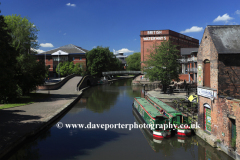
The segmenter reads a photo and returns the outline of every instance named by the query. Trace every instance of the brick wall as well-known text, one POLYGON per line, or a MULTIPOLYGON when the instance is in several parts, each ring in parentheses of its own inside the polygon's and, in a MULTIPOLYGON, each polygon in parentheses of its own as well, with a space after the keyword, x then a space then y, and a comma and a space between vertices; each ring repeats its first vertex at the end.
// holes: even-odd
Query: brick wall
MULTIPOLYGON (((200 124, 200 128, 203 129, 204 129, 204 109, 203 105, 206 103, 210 105, 211 107, 211 100, 208 98, 204 98, 206 97, 199 96, 199 101, 198 106, 199 104, 198 111, 198 123, 200 124)), ((211 114, 212 116, 212 111, 211 114)))
POLYGON ((240 112, 240 101, 235 99, 236 100, 229 100, 225 98, 218 98, 214 107, 216 108, 216 113, 217 113, 214 118, 215 119, 214 124, 214 131, 211 133, 213 134, 219 139, 223 142, 223 144, 229 147, 231 147, 231 131, 232 127, 230 118, 228 117, 229 115, 235 117, 236 117, 236 130, 237 134, 236 147, 237 152, 239 152, 240 154, 240 117, 238 116, 240 112))
POLYGON ((235 115, 236 119, 236 128, 237 136, 236 145, 237 149, 236 150, 240 152, 240 117, 238 116, 240 113, 240 101, 236 100, 229 100, 225 98, 219 98, 213 101, 213 102, 208 98, 203 97, 199 96, 199 105, 198 118, 198 122, 200 125, 201 129, 205 130, 204 129, 204 103, 208 103, 211 107, 211 134, 215 136, 216 136, 217 139, 221 140, 224 145, 230 147, 231 147, 231 130, 232 128, 230 118, 228 117, 229 115, 234 117, 235 115))
MULTIPOLYGON (((141 62, 146 61, 148 56, 153 48, 154 45, 159 45, 162 43, 160 42, 171 40, 173 44, 178 45, 177 49, 184 48, 191 48, 198 47, 199 40, 191 38, 186 36, 176 32, 169 30, 162 30, 162 32, 158 34, 148 34, 148 31, 141 31, 140 33, 141 57, 141 62), (145 40, 142 38, 147 37, 156 37, 154 36, 159 37, 157 36, 166 37, 166 39, 164 40, 145 40)), ((145 66, 144 63, 141 63, 141 67, 145 66)))
MULTIPOLYGON (((218 89, 218 54, 216 49, 213 43, 212 39, 209 34, 207 27, 204 32, 203 37, 201 43, 199 47, 198 53, 197 64, 202 64, 202 70, 201 74, 203 75, 203 80, 204 78, 203 72, 204 68, 204 63, 203 63, 206 59, 210 60, 210 87, 214 89, 218 89)), ((200 83, 198 83, 198 86, 203 86, 203 81, 200 83)), ((198 78, 199 80, 199 77, 198 78)))
POLYGON ((224 55, 219 55, 219 72, 218 77, 219 83, 218 90, 218 94, 221 95, 232 97, 239 99, 240 99, 240 55, 238 54, 222 54, 224 55))
MULTIPOLYGON (((237 136, 236 145, 236 150, 239 155, 240 151, 240 116, 239 118, 240 110, 240 100, 235 99, 231 100, 224 98, 218 95, 223 95, 233 97, 239 99, 240 85, 240 56, 236 54, 232 55, 226 55, 218 54, 208 30, 207 27, 204 32, 203 36, 198 52, 198 64, 202 65, 202 70, 199 72, 198 70, 198 80, 199 80, 199 75, 203 75, 203 79, 204 81, 204 60, 208 59, 210 62, 210 88, 206 88, 212 90, 217 90, 218 96, 213 102, 210 98, 199 96, 199 101, 198 122, 203 130, 204 128, 204 108, 203 104, 208 103, 211 107, 211 134, 215 136, 218 139, 222 141, 222 144, 228 147, 231 147, 232 127, 231 118, 235 118, 236 122, 236 132, 237 136)), ((198 87, 202 87, 204 85, 203 81, 199 81, 198 82, 198 87)))

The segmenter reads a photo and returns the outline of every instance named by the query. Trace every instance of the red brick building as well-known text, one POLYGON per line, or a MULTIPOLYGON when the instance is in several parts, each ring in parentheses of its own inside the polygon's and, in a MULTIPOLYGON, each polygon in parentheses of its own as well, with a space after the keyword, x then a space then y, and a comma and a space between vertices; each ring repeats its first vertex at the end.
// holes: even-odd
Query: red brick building
POLYGON ((215 141, 220 140, 221 142, 220 146, 223 151, 234 158, 240 159, 240 147, 240 79, 240 25, 229 25, 224 26, 206 26, 198 52, 198 56, 197 60, 198 66, 198 91, 199 101, 198 122, 200 125, 202 131, 208 133, 207 137, 212 136, 215 141))
POLYGON ((80 63, 86 70, 86 53, 88 50, 82 48, 72 44, 69 44, 55 49, 38 54, 36 54, 37 58, 37 60, 40 60, 45 61, 45 65, 49 67, 49 76, 52 77, 57 77, 56 68, 58 64, 58 63, 67 61, 71 62, 75 63, 73 64, 80 63))
POLYGON ((180 49, 183 48, 198 48, 199 44, 199 40, 193 38, 182 34, 180 33, 175 32, 171 30, 150 30, 146 31, 140 31, 141 47, 141 63, 142 61, 141 67, 145 66, 144 65, 144 61, 146 61, 150 52, 152 48, 153 50, 153 46, 160 45, 161 43, 161 42, 170 40, 173 44, 178 45, 177 49, 179 49, 179 56, 180 54, 180 49))

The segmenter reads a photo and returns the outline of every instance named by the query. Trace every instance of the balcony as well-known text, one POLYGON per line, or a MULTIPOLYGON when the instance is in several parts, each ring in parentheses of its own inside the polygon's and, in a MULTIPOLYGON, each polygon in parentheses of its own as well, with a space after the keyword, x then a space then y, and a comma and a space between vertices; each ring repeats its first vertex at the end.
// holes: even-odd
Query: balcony
POLYGON ((192 58, 188 58, 187 61, 190 62, 190 61, 197 62, 197 57, 190 57, 192 58))
POLYGON ((180 63, 188 63, 188 59, 178 59, 180 63))
POLYGON ((189 72, 197 73, 197 68, 189 68, 187 69, 188 71, 189 72))

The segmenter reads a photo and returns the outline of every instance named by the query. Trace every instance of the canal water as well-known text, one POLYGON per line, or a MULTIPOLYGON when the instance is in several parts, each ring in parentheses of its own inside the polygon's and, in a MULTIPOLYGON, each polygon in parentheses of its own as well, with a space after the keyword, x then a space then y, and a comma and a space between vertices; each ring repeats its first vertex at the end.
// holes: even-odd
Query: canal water
POLYGON ((101 124, 130 124, 139 123, 138 118, 133 112, 132 109, 133 98, 143 96, 143 88, 139 86, 131 86, 131 79, 126 80, 120 80, 107 85, 101 85, 90 88, 83 93, 82 97, 68 113, 57 122, 49 129, 43 132, 38 136, 16 150, 8 160, 74 160, 78 159, 85 160, 104 160, 112 159, 116 160, 129 159, 129 160, 136 159, 140 160, 153 159, 180 160, 178 159, 191 160, 195 160, 199 159, 204 160, 233 160, 224 153, 213 148, 196 136, 189 137, 184 139, 175 136, 169 139, 165 139, 161 141, 154 141, 152 137, 143 129, 133 129, 129 130, 128 128, 104 129, 99 129, 96 127, 91 129, 81 128, 68 128, 64 127, 60 129, 55 125, 58 123, 60 127, 59 121, 63 124, 83 124, 86 126, 101 124))

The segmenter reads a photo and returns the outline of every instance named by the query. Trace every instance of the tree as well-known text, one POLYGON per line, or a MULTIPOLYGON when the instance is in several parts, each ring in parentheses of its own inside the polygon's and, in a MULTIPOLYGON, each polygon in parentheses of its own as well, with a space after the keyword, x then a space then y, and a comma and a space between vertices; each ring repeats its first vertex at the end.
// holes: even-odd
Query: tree
POLYGON ((87 60, 87 67, 90 74, 93 75, 101 76, 102 74, 102 72, 110 71, 114 69, 120 70, 120 64, 119 60, 116 60, 116 57, 112 54, 114 53, 110 52, 109 47, 105 47, 105 48, 98 46, 98 47, 93 49, 88 52, 87 52, 86 56, 87 60))
POLYGON ((76 62, 75 66, 73 62, 68 62, 69 61, 65 62, 61 63, 63 62, 61 62, 58 64, 56 70, 57 74, 59 74, 59 69, 60 71, 61 76, 65 76, 75 73, 73 74, 77 74, 81 75, 83 73, 84 67, 83 69, 83 64, 77 63, 76 62))
POLYGON ((12 32, 8 28, 7 30, 7 25, 4 21, 4 17, 0 16, 0 64, 0 90, 0 103, 6 103, 12 100, 18 96, 19 96, 19 87, 15 78, 16 63, 17 63, 16 57, 18 56, 18 52, 16 51, 14 47, 11 46, 12 42, 12 38, 11 37, 8 33, 12 32))
POLYGON ((39 48, 38 47, 37 38, 37 27, 26 18, 22 18, 19 14, 18 16, 14 15, 10 16, 6 16, 5 15, 4 20, 7 25, 4 26, 4 28, 9 30, 8 34, 11 38, 11 46, 15 48, 15 49, 18 53, 15 64, 16 68, 14 73, 15 81, 16 79, 18 89, 17 90, 19 94, 24 94, 29 92, 35 88, 35 87, 44 83, 44 80, 46 76, 47 72, 46 68, 43 62, 37 62, 37 61, 34 55, 28 54, 27 53, 31 51, 32 48, 35 49, 39 48))
POLYGON ((16 75, 17 83, 21 89, 22 90, 22 94, 24 94, 28 93, 36 88, 36 86, 44 84, 44 81, 48 72, 45 66, 43 61, 37 61, 35 56, 26 54, 22 54, 17 57, 17 64, 16 75))
POLYGON ((141 60, 141 53, 139 52, 135 52, 137 53, 132 53, 134 54, 130 55, 126 58, 127 66, 127 70, 140 71, 141 69, 141 62, 140 64, 141 60))
POLYGON ((84 67, 83 69, 83 64, 77 63, 74 65, 73 72, 75 74, 77 74, 82 75, 83 73, 84 67))
POLYGON ((151 51, 147 61, 143 63, 147 65, 142 69, 147 73, 145 77, 148 77, 150 81, 159 80, 160 80, 163 86, 163 90, 165 94, 166 93, 166 89, 167 87, 173 79, 178 81, 179 79, 179 71, 180 65, 177 59, 179 58, 178 54, 179 50, 176 49, 176 45, 174 45, 169 41, 164 41, 166 42, 162 42, 160 46, 154 46, 153 50, 151 51))
POLYGON ((116 71, 123 70, 123 65, 121 61, 117 58, 113 58, 115 57, 111 58, 111 60, 109 66, 109 71, 116 71))
POLYGON ((14 15, 9 15, 4 17, 5 23, 7 24, 7 28, 11 30, 10 36, 12 37, 12 46, 22 54, 27 53, 33 51, 30 49, 38 49, 39 47, 37 40, 37 32, 39 31, 36 26, 32 23, 25 17, 23 19, 20 15, 16 15, 16 14, 14 15))

